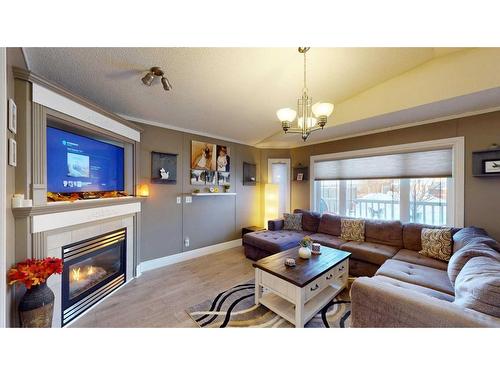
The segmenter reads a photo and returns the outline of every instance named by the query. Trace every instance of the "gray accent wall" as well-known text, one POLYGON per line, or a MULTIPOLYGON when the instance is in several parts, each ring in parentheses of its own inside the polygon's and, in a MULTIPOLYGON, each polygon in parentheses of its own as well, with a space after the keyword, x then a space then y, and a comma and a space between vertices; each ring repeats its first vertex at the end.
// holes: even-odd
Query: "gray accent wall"
MULTIPOLYGON (((7 160, 2 161, 7 164, 6 189, 6 210, 7 208, 6 222, 7 244, 6 243, 7 259, 7 267, 9 267, 15 263, 15 220, 11 208, 11 196, 16 193, 15 181, 16 173, 16 168, 9 165, 7 160)), ((20 48, 7 48, 7 92, 8 98, 15 99, 15 82, 12 69, 14 66, 26 69, 26 65, 22 51, 20 48)), ((7 289, 7 304, 10 304, 7 311, 11 310, 11 313, 6 315, 6 326, 9 327, 13 325, 12 317, 14 316, 15 309, 13 308, 12 297, 11 293, 13 288, 9 287, 7 289)), ((16 138, 16 136, 9 131, 8 132, 7 138, 16 138)))
POLYGON ((139 174, 140 183, 149 183, 150 195, 142 205, 142 236, 140 261, 146 261, 241 238, 241 227, 261 224, 260 186, 243 186, 243 161, 257 164, 257 176, 260 172, 260 150, 253 147, 153 126, 141 124, 144 128, 141 138, 140 169, 139 174), (201 141, 230 146, 231 168, 231 191, 237 195, 219 196, 192 196, 192 203, 186 203, 186 198, 195 189, 203 190, 203 186, 190 185, 190 157, 192 140, 201 141), (152 151, 178 154, 177 165, 177 184, 150 184, 152 151), (189 237, 189 247, 185 246, 184 240, 189 237), (177 204, 177 197, 181 197, 181 204, 177 204))

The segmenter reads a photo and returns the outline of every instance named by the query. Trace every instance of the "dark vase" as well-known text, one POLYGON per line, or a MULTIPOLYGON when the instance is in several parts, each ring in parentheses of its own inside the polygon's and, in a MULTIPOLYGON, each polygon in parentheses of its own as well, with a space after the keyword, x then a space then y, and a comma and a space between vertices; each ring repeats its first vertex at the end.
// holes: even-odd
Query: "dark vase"
POLYGON ((46 283, 42 283, 42 284, 34 286, 27 290, 25 294, 22 298, 19 305, 19 309, 21 325, 24 328, 50 328, 52 325, 52 320, 55 296, 51 289, 48 287, 46 283))

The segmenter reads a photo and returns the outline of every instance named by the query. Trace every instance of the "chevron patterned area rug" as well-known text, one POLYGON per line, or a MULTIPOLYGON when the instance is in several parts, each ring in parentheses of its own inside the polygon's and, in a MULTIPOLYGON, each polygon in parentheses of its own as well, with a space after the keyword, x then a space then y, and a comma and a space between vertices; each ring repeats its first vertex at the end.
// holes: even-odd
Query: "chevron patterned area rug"
MULTIPOLYGON (((290 328, 294 326, 264 306, 255 306, 254 301, 254 280, 240 284, 220 293, 216 297, 209 299, 186 310, 192 319, 202 328, 260 328, 290 328)), ((348 287, 329 303, 311 320, 306 324, 305 328, 348 328, 350 324, 350 303, 349 290, 353 280, 350 277, 348 287)))

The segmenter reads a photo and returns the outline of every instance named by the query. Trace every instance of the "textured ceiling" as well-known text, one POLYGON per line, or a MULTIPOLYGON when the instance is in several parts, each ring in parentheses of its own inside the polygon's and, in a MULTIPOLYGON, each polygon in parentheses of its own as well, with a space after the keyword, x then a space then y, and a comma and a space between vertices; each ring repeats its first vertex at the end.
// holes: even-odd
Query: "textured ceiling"
MULTIPOLYGON (((30 70, 51 80, 113 112, 190 131, 194 131, 249 144, 255 144, 280 132, 280 125, 275 115, 277 109, 287 106, 294 107, 302 85, 302 57, 294 48, 25 48, 30 70), (157 80, 151 87, 144 86, 140 79, 151 66, 159 66, 163 68, 173 86, 173 91, 165 92, 157 80)), ((420 48, 312 48, 308 54, 308 86, 314 101, 341 102, 369 88, 407 71, 433 58, 454 51, 450 49, 420 48)))

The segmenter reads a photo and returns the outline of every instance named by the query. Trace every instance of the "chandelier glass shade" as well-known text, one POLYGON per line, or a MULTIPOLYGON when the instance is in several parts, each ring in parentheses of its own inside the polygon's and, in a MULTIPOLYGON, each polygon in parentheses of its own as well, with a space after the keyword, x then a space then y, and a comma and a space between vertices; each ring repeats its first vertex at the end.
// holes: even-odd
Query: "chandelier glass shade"
POLYGON ((330 103, 319 102, 312 105, 312 99, 308 94, 306 79, 306 54, 310 47, 301 47, 297 50, 304 56, 304 84, 301 97, 297 100, 297 111, 290 108, 285 108, 279 109, 276 113, 279 120, 285 133, 297 133, 301 134, 303 140, 306 141, 310 133, 323 128, 327 123, 328 117, 333 113, 334 105, 330 103), (293 124, 297 116, 298 115, 297 123, 293 124))

